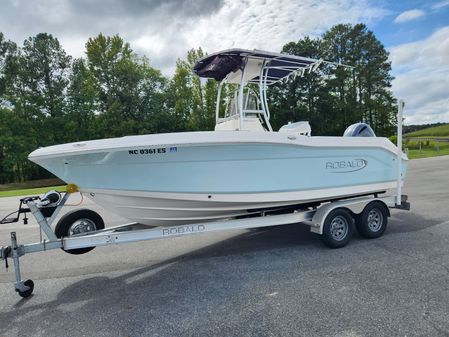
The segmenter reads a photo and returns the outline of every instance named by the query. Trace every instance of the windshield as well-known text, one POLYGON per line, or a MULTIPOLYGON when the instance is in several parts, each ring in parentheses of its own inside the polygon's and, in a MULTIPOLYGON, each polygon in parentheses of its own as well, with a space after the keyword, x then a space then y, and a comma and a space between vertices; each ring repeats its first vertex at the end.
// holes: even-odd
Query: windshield
MULTIPOLYGON (((246 92, 243 95, 243 108, 244 112, 258 112, 262 113, 263 111, 261 107, 260 100, 256 93, 253 89, 247 88, 246 92)), ((232 96, 225 99, 225 103, 226 107, 224 116, 225 118, 233 116, 238 115, 238 90, 235 90, 232 96)))

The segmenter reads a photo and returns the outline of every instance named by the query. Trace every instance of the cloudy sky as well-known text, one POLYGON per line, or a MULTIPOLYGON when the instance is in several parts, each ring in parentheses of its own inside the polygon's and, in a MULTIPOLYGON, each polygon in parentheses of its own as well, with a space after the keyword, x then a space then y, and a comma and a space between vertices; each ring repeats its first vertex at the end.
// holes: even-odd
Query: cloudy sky
POLYGON ((120 34, 138 53, 147 55, 154 66, 160 69, 167 75, 171 75, 177 58, 185 55, 187 50, 200 46, 210 53, 216 51, 233 47, 265 49, 278 52, 286 42, 297 40, 305 35, 318 36, 333 25, 340 23, 366 23, 389 50, 395 78, 393 88, 395 96, 406 101, 406 123, 449 122, 449 0, 411 0, 407 1, 367 0, 164 0, 0 0, 0 30, 10 39, 20 44, 27 37, 42 32, 48 32, 59 38, 68 53, 76 57, 83 56, 85 41, 101 32, 105 34, 120 34))

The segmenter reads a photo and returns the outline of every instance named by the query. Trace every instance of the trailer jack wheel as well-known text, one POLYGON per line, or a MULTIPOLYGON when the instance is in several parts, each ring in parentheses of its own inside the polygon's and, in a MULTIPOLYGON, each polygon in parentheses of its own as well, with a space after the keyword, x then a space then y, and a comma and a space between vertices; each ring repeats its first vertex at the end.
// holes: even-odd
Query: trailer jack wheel
MULTIPOLYGON (((58 238, 67 237, 104 229, 105 227, 103 220, 99 214, 91 210, 87 209, 80 209, 68 213, 63 216, 58 222, 55 228, 55 234, 58 238)), ((87 247, 85 248, 80 248, 76 249, 64 250, 66 252, 72 254, 78 255, 86 253, 90 251, 96 247, 87 247)))
POLYGON ((32 293, 34 289, 34 282, 30 279, 23 282, 19 282, 19 284, 16 284, 16 289, 15 289, 22 298, 25 298, 29 297, 32 293))

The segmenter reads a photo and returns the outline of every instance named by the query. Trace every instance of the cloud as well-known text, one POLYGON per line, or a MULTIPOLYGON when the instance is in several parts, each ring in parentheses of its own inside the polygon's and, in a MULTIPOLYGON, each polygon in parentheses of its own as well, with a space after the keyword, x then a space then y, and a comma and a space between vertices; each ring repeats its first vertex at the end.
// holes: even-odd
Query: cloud
POLYGON ((102 13, 108 17, 114 17, 119 18, 131 16, 134 18, 148 15, 153 16, 155 12, 159 13, 170 14, 176 16, 180 14, 187 17, 196 17, 216 11, 222 4, 222 0, 199 0, 195 1, 181 0, 103 0, 99 1, 83 0, 67 0, 66 3, 70 6, 71 10, 83 15, 91 15, 95 16, 99 13, 102 13))
POLYGON ((196 21, 205 16, 210 16, 224 4, 222 0, 98 0, 94 1, 86 0, 38 0, 34 1, 20 0, 4 0, 0 14, 0 31, 5 32, 6 37, 21 44, 23 40, 40 32, 49 32, 58 38, 68 53, 76 57, 84 56, 84 48, 88 38, 103 33, 107 35, 119 34, 128 42, 149 40, 150 44, 143 50, 139 50, 140 43, 136 51, 140 52, 148 50, 150 59, 155 58, 155 65, 163 67, 167 64, 167 55, 173 65, 176 59, 170 58, 173 52, 178 52, 177 47, 181 41, 184 47, 183 54, 186 52, 185 43, 179 39, 178 35, 182 33, 184 24, 196 21), (160 55, 161 49, 166 54, 160 55))
POLYGON ((426 39, 397 46, 390 49, 390 58, 396 78, 392 82, 392 88, 396 97, 403 98, 406 102, 406 108, 405 113, 407 117, 406 123, 411 124, 435 122, 449 122, 449 57, 449 26, 445 26, 437 30, 426 39))
MULTIPOLYGON (((371 6, 367 1, 345 0, 332 1, 304 0, 300 2, 287 0, 248 0, 236 1, 226 0, 220 9, 209 16, 204 16, 197 20, 185 22, 184 28, 176 32, 176 37, 180 39, 179 52, 184 53, 189 48, 201 46, 207 51, 212 52, 233 47, 265 49, 272 51, 279 51, 285 43, 298 40, 306 35, 318 36, 333 25, 340 23, 351 23, 364 22, 368 23, 379 20, 389 13, 384 9, 371 6)), ((142 51, 152 54, 148 48, 142 51)))
POLYGON ((177 58, 185 56, 187 50, 201 46, 209 53, 230 47, 257 48, 278 51, 285 43, 297 40, 306 35, 317 36, 332 26, 338 23, 376 22, 391 13, 378 5, 374 5, 368 0, 304 0, 300 1, 282 0, 98 0, 3 0, 0 15, 0 31, 4 31, 8 38, 20 43, 26 38, 41 32, 48 32, 59 38, 67 52, 76 57, 83 56, 85 43, 89 37, 95 36, 101 32, 108 35, 119 34, 130 43, 134 50, 149 57, 152 64, 167 74, 171 74, 177 58))
POLYGON ((433 5, 432 4, 432 9, 437 10, 438 10, 445 7, 449 6, 449 0, 446 0, 438 2, 433 5))
POLYGON ((226 1, 224 6, 210 17, 200 19, 186 37, 190 45, 200 44, 206 46, 210 50, 233 47, 255 48, 273 50, 280 50, 284 44, 290 41, 295 41, 306 35, 318 35, 337 23, 371 22, 386 15, 386 11, 369 5, 366 1, 354 1, 350 0, 328 1, 305 0, 301 1, 279 0, 271 1, 257 0, 249 1, 226 1))
POLYGON ((405 11, 398 15, 394 20, 395 23, 402 23, 418 19, 426 14, 424 11, 417 9, 413 9, 411 10, 405 11))

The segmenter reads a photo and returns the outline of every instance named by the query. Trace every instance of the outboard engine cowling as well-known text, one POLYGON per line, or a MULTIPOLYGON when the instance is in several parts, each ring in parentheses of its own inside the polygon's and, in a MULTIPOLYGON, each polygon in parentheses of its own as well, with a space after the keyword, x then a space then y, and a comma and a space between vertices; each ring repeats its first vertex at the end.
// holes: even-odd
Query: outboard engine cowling
POLYGON ((375 133, 369 125, 365 123, 357 123, 350 125, 345 131, 343 137, 376 137, 375 133))

